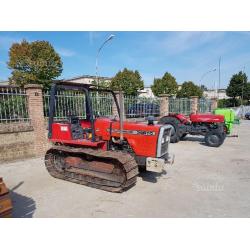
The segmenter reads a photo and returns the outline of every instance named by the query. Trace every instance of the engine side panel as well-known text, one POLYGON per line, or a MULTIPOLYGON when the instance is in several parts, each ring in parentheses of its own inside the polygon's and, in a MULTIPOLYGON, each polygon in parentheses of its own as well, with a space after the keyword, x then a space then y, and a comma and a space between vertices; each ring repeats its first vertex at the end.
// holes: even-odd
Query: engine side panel
MULTIPOLYGON (((144 123, 124 122, 123 129, 123 136, 128 142, 130 146, 133 150, 137 156, 156 157, 157 146, 157 142, 160 128, 160 125, 154 125, 150 126, 144 123)), ((111 121, 108 119, 97 119, 95 123, 96 135, 102 136, 103 140, 110 140, 111 137, 115 137, 120 138, 120 126, 119 121, 111 121)))

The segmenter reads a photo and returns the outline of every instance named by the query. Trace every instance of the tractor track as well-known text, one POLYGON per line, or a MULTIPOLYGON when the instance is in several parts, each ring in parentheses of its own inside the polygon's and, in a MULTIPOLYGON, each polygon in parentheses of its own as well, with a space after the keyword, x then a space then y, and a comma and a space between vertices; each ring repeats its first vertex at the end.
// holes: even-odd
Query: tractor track
POLYGON ((106 151, 99 149, 94 149, 81 147, 77 148, 68 146, 54 146, 48 150, 45 156, 45 164, 48 171, 53 177, 84 185, 103 190, 113 192, 121 192, 126 190, 135 185, 138 173, 138 166, 134 158, 129 154, 117 151, 106 151))

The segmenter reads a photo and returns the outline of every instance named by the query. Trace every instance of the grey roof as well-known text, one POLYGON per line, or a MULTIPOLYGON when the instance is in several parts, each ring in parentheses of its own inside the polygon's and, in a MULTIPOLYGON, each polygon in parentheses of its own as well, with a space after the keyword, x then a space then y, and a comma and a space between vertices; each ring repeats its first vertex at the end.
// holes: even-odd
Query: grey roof
MULTIPOLYGON (((97 76, 89 75, 80 75, 82 76, 78 76, 71 78, 63 79, 64 81, 68 81, 80 79, 85 78, 95 79, 96 77, 97 76)), ((98 76, 99 79, 107 80, 111 80, 113 78, 109 77, 106 77, 98 76)))
POLYGON ((1 86, 5 85, 9 85, 9 81, 7 80, 5 81, 0 81, 0 85, 3 85, 1 86))

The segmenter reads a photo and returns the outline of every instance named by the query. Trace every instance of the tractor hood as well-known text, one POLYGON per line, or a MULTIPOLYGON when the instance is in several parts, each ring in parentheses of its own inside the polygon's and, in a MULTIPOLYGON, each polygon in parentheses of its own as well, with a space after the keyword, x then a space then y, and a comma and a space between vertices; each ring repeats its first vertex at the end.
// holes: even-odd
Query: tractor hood
POLYGON ((191 114, 190 117, 191 122, 197 122, 214 123, 223 123, 224 121, 224 116, 222 115, 205 114, 191 114))
MULTIPOLYGON (((148 125, 147 123, 137 122, 126 122, 125 120, 123 127, 123 133, 129 135, 127 134, 134 135, 138 134, 143 135, 157 135, 160 129, 161 125, 148 125)), ((101 135, 105 137, 105 135, 110 138, 110 130, 112 134, 120 135, 120 124, 119 120, 115 121, 113 121, 107 118, 97 118, 95 122, 95 128, 98 135, 99 133, 97 132, 102 131, 101 135)))
MULTIPOLYGON (((124 138, 128 143, 132 149, 134 153, 138 156, 149 157, 157 157, 157 153, 158 137, 159 137, 161 128, 167 126, 157 125, 148 125, 147 123, 139 122, 128 122, 124 121, 123 128, 123 134, 124 138)), ((96 135, 102 137, 102 139, 108 141, 111 137, 120 138, 120 124, 119 120, 113 120, 102 118, 97 118, 95 121, 95 127, 96 135)), ((159 142, 162 143, 162 137, 159 142)), ((167 145, 168 148, 168 142, 167 145)))

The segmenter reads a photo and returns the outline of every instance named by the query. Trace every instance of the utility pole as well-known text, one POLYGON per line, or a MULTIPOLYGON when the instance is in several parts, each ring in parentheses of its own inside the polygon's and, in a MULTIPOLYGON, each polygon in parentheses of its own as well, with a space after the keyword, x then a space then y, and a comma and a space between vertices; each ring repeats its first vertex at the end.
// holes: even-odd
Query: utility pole
POLYGON ((218 69, 219 73, 219 78, 217 92, 217 99, 218 97, 218 93, 220 88, 221 80, 221 73, 220 69, 221 61, 221 55, 219 58, 219 69, 218 67, 219 71, 218 69))
POLYGON ((217 86, 216 81, 214 81, 214 98, 218 97, 217 96, 216 89, 216 84, 217 86))
POLYGON ((242 77, 243 75, 242 84, 242 92, 241 101, 241 105, 243 105, 243 93, 244 83, 244 79, 245 65, 243 68, 242 77))

